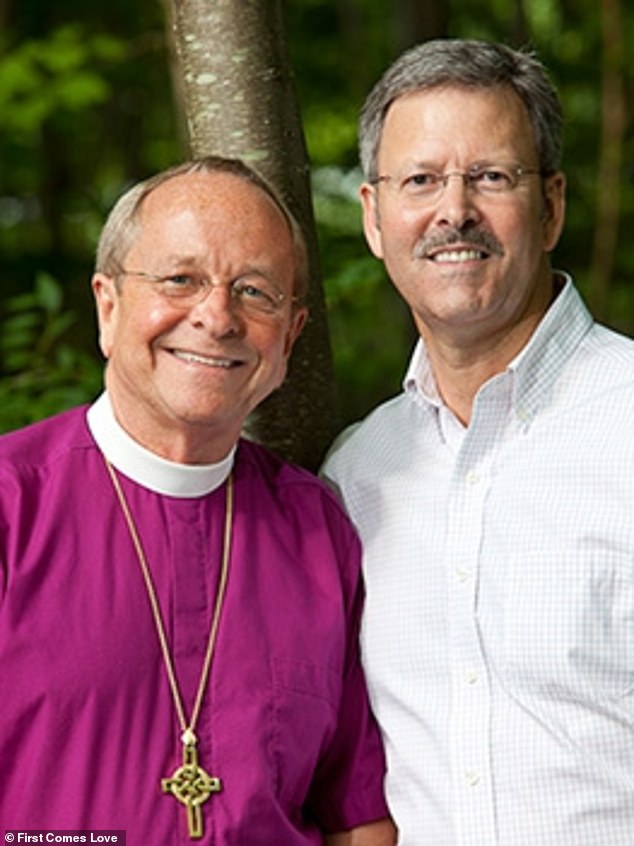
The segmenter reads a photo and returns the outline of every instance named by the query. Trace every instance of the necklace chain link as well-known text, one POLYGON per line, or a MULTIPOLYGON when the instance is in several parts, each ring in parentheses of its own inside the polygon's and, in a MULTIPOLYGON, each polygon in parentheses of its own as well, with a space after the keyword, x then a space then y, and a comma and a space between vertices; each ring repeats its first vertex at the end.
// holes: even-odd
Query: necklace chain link
POLYGON ((156 592, 145 553, 127 501, 116 472, 108 459, 104 460, 111 479, 135 549, 145 584, 174 704, 182 734, 182 742, 186 745, 195 744, 197 739, 195 732, 207 686, 226 589, 230 557, 233 519, 233 477, 230 473, 226 481, 226 500, 222 560, 219 581, 206 650, 197 691, 190 719, 186 718, 182 696, 178 686, 172 657, 156 592))

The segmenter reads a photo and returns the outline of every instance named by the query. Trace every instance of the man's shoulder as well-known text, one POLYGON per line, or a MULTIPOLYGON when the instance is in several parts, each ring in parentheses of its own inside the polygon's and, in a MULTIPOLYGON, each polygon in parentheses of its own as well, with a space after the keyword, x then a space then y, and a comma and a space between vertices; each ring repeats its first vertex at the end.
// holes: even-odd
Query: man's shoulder
POLYGON ((268 448, 243 437, 239 443, 236 466, 238 474, 248 479, 250 483, 261 486, 277 498, 281 498, 296 503, 312 499, 323 500, 333 504, 336 509, 340 510, 340 504, 327 484, 310 471, 283 458, 268 448))
POLYGON ((12 431, 0 435, 0 464, 5 465, 34 465, 50 460, 66 452, 73 447, 90 443, 90 437, 85 420, 87 406, 78 406, 12 431))
POLYGON ((595 323, 577 349, 576 354, 571 360, 565 374, 577 401, 581 398, 590 401, 600 401, 610 395, 620 396, 620 402, 630 407, 634 398, 634 339, 603 325, 595 323))
POLYGON ((276 531, 290 533, 296 537, 329 538, 326 543, 349 549, 358 542, 354 528, 341 502, 330 485, 308 470, 289 462, 265 447, 241 438, 236 458, 235 467, 236 491, 255 520, 257 514, 265 514, 267 524, 276 527, 276 531))
POLYGON ((631 373, 631 366, 634 359, 634 339, 607 326, 595 322, 585 341, 587 347, 597 359, 611 359, 617 365, 622 364, 627 368, 627 372, 631 373))
POLYGON ((330 448, 323 465, 323 472, 326 477, 330 477, 330 470, 342 464, 352 464, 371 465, 384 446, 393 450, 396 443, 406 436, 411 426, 411 415, 416 413, 416 406, 407 394, 400 394, 376 406, 365 418, 346 427, 337 437, 330 448))

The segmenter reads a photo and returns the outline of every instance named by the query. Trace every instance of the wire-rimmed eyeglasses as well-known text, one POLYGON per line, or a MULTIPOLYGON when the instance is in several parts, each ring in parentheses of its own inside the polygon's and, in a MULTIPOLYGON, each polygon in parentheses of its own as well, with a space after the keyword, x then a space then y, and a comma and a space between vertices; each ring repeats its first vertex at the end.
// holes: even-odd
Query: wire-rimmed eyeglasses
POLYGON ((524 177, 535 175, 545 176, 542 170, 519 165, 499 164, 475 165, 463 171, 455 170, 443 172, 420 168, 400 176, 385 174, 380 175, 369 181, 373 186, 384 182, 394 189, 399 197, 405 200, 434 201, 447 186, 451 177, 460 177, 466 188, 486 197, 507 194, 515 190, 524 177))
POLYGON ((203 274, 189 272, 162 274, 155 274, 142 271, 121 268, 116 275, 137 277, 151 284, 154 291, 178 307, 189 308, 203 301, 214 288, 225 288, 230 292, 232 305, 248 313, 259 315, 273 315, 279 312, 288 301, 294 301, 295 297, 286 295, 271 281, 259 273, 251 273, 240 277, 229 283, 215 281, 203 274))

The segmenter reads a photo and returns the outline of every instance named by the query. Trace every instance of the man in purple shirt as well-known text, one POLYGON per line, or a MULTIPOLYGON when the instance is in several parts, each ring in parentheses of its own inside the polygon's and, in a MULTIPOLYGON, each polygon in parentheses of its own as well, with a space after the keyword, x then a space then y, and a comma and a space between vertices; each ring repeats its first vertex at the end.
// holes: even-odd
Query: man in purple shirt
POLYGON ((358 540, 336 501, 317 479, 240 437, 245 418, 284 378, 288 357, 304 322, 305 254, 300 229, 273 191, 240 161, 210 158, 171 169, 131 189, 116 204, 102 232, 93 282, 102 351, 107 359, 104 394, 88 409, 81 407, 0 438, 0 830, 126 831, 128 846, 165 846, 191 842, 246 846, 389 846, 395 839, 382 794, 384 763, 379 737, 368 707, 357 647, 361 595, 358 540))

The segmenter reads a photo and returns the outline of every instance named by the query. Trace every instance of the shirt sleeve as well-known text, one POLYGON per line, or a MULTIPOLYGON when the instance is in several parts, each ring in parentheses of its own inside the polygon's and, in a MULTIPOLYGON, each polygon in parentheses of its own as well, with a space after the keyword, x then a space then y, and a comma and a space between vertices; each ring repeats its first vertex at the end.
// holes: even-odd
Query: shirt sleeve
POLYGON ((360 546, 355 534, 349 553, 352 572, 357 574, 348 611, 348 641, 346 645, 347 656, 336 730, 317 771, 312 787, 308 805, 324 831, 330 833, 346 830, 389 816, 384 794, 385 759, 379 730, 370 708, 365 680, 360 658, 359 631, 364 594, 360 571, 360 546))

